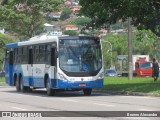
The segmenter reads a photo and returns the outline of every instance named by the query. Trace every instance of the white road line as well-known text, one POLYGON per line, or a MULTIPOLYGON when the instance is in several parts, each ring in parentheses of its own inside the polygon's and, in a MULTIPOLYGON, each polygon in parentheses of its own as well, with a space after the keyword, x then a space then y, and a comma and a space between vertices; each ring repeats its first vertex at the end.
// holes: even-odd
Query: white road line
POLYGON ((114 107, 115 105, 106 104, 96 103, 92 103, 96 105, 103 106, 114 107))
POLYGON ((78 102, 78 101, 70 99, 60 99, 63 101, 74 102, 78 102))
POLYGON ((14 120, 22 120, 19 118, 9 117, 14 120))
POLYGON ((28 109, 25 109, 17 107, 11 107, 14 109, 23 110, 24 111, 28 109))
POLYGON ((143 109, 138 109, 141 111, 155 111, 155 110, 143 109))
POLYGON ((148 99, 154 100, 155 99, 159 99, 159 97, 152 97, 140 96, 121 96, 123 97, 132 98, 130 97, 141 99, 145 99, 143 98, 148 99))

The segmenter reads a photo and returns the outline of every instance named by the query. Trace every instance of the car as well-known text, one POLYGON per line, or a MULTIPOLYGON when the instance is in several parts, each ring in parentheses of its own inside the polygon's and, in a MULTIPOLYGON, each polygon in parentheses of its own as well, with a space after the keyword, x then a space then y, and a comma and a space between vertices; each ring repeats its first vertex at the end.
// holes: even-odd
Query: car
POLYGON ((105 72, 105 76, 115 77, 118 76, 118 72, 114 69, 106 69, 105 72))

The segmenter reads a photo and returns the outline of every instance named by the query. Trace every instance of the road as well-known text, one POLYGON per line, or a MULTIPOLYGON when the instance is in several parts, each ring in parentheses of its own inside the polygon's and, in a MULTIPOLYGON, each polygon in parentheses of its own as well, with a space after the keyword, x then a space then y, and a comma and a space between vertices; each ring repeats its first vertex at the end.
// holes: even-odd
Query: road
MULTIPOLYGON (((136 117, 138 116, 132 117, 123 116, 121 117, 98 117, 100 112, 95 113, 97 114, 92 113, 92 117, 88 117, 85 115, 91 114, 88 112, 95 111, 110 111, 109 113, 112 111, 116 111, 120 113, 121 114, 120 110, 121 111, 140 111, 144 112, 149 111, 160 111, 160 97, 140 96, 136 96, 114 95, 109 95, 111 94, 93 92, 91 96, 84 96, 82 92, 66 92, 56 93, 56 95, 51 97, 47 96, 46 93, 45 89, 38 89, 33 91, 29 93, 20 93, 16 92, 15 87, 5 86, 0 86, 0 111, 18 111, 22 112, 29 111, 73 111, 76 113, 72 112, 69 113, 69 117, 63 116, 65 113, 58 112, 58 115, 56 112, 50 113, 46 113, 45 116, 46 114, 45 120, 48 119, 52 119, 54 118, 52 117, 48 117, 51 115, 56 116, 54 119, 63 119, 61 120, 67 119, 65 120, 75 119, 75 118, 79 120, 83 119, 90 120, 109 119, 113 120, 130 119, 135 119, 139 120, 144 119, 144 117, 136 117), (77 114, 76 111, 79 113, 78 116, 82 115, 84 117, 76 117, 77 114), (82 112, 86 111, 86 114, 79 112, 81 111, 82 112), (48 114, 49 116, 46 115, 48 114)), ((23 119, 20 117, 17 117, 13 116, 15 117, 6 117, 8 118, 1 117, 0 119, 3 120, 19 120, 23 119)), ((145 116, 145 120, 157 120, 160 118, 154 117, 146 117, 145 116)), ((36 120, 40 120, 44 118, 23 118, 24 119, 31 120, 31 119, 36 120)), ((125 115, 128 112, 124 112, 125 115)))

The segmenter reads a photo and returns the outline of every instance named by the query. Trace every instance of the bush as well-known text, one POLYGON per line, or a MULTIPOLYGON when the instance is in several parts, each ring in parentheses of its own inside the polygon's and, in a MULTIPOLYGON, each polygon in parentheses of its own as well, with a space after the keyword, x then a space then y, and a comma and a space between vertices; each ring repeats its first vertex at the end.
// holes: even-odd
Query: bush
POLYGON ((72 36, 77 35, 79 34, 75 31, 71 30, 67 30, 63 32, 65 33, 64 34, 72 36))

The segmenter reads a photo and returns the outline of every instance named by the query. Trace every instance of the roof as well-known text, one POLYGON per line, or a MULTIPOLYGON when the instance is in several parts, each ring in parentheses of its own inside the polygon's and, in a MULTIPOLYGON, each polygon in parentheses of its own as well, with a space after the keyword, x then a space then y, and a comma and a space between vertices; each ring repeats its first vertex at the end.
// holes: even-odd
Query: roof
POLYGON ((58 37, 56 36, 51 36, 43 35, 41 36, 36 36, 31 38, 27 41, 18 42, 14 43, 10 43, 6 45, 6 48, 17 47, 18 46, 22 46, 35 44, 39 43, 37 44, 43 43, 54 42, 55 40, 55 43, 58 39, 58 37))

